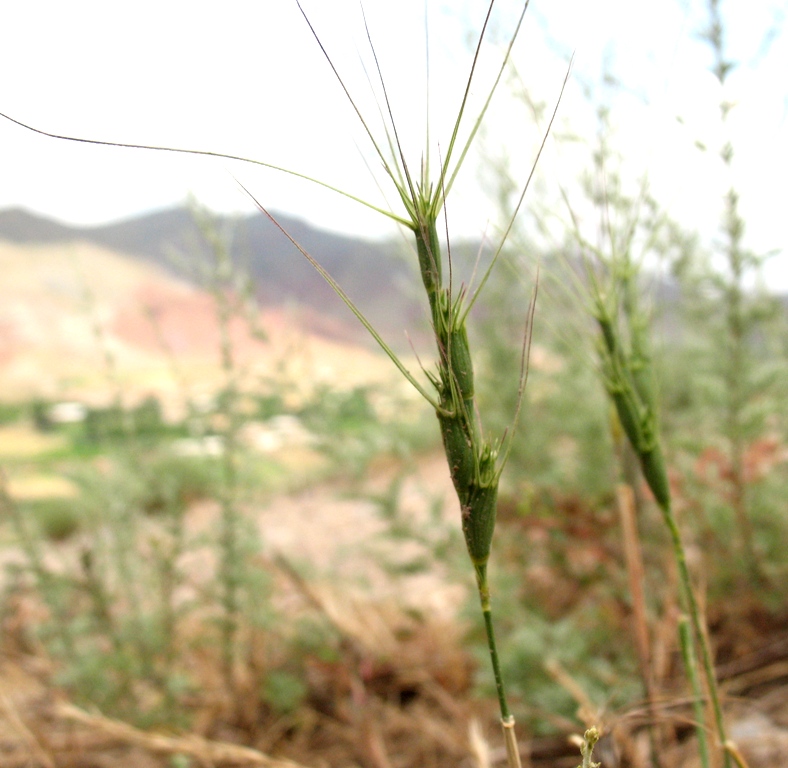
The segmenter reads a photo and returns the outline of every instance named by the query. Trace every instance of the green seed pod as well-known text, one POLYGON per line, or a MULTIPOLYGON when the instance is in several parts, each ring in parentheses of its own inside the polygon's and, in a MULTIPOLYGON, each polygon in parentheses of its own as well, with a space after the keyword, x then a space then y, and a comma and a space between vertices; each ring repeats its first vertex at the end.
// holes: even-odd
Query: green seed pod
POLYGON ((434 317, 436 300, 442 281, 441 255, 436 223, 435 221, 423 222, 422 227, 415 229, 415 235, 420 272, 430 303, 434 317))
POLYGON ((453 483, 461 504, 464 506, 468 498, 469 490, 474 481, 476 461, 472 442, 461 415, 456 413, 451 416, 446 416, 438 411, 438 416, 445 450, 453 483))
POLYGON ((442 367, 446 366, 447 358, 446 350, 448 349, 452 322, 452 309, 450 299, 450 293, 448 289, 443 289, 438 292, 435 298, 435 304, 433 308, 433 326, 440 353, 442 367))
POLYGON ((437 304, 438 313, 435 324, 435 328, 440 354, 440 372, 442 399, 448 404, 446 410, 456 411, 458 402, 469 432, 475 440, 476 432, 474 394, 474 374, 466 327, 458 324, 458 318, 461 307, 458 300, 452 308, 450 292, 447 288, 439 293, 437 304))
POLYGON ((608 391, 615 405, 620 422, 640 462, 643 474, 657 502, 663 509, 670 504, 670 493, 664 457, 656 435, 653 411, 641 405, 633 386, 622 380, 619 385, 608 385, 608 391))
POLYGON ((596 318, 601 331, 607 353, 611 357, 616 355, 617 351, 617 344, 616 335, 612 320, 608 314, 600 308, 599 313, 596 318))
POLYGON ((641 355, 635 356, 634 354, 630 357, 629 366, 633 383, 641 402, 648 408, 650 412, 655 412, 656 406, 656 390, 650 358, 641 355))
POLYGON ((658 504, 663 510, 670 507, 670 487, 663 453, 658 443, 650 450, 639 454, 643 475, 658 504))
POLYGON ((489 557, 497 513, 498 478, 494 478, 492 484, 484 486, 474 482, 470 490, 467 501, 462 507, 462 527, 467 547, 471 560, 476 566, 486 563, 489 557))
POLYGON ((649 351, 648 326, 647 318, 638 308, 638 296, 637 287, 634 279, 636 272, 631 267, 625 271, 622 279, 623 293, 623 310, 629 327, 630 337, 629 353, 627 357, 627 368, 631 376, 633 384, 643 405, 652 412, 656 412, 656 390, 653 373, 653 368, 649 351))
POLYGON ((486 564, 489 556, 497 512, 497 497, 500 473, 496 469, 497 453, 488 442, 484 442, 478 457, 477 473, 469 488, 466 501, 461 501, 462 526, 469 554, 473 563, 477 566, 486 564))
POLYGON ((652 412, 656 413, 657 405, 656 388, 653 367, 648 343, 647 330, 644 320, 640 317, 634 317, 630 319, 631 329, 631 348, 627 363, 632 380, 641 402, 652 412))
POLYGON ((638 412, 638 404, 633 392, 627 389, 628 385, 623 381, 607 384, 607 390, 615 406, 621 425, 635 452, 639 455, 644 448, 644 436, 642 428, 641 416, 638 412))
POLYGON ((452 329, 449 338, 449 359, 450 371, 457 385, 458 393, 464 401, 472 403, 474 396, 474 375, 466 328, 464 322, 461 327, 452 329))

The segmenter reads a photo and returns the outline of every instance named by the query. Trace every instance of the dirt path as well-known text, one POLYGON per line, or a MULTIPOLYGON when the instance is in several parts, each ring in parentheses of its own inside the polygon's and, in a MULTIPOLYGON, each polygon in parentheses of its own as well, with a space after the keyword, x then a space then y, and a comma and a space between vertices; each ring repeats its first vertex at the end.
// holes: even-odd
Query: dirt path
MULTIPOLYGON (((428 612, 437 617, 449 619, 455 616, 466 595, 466 587, 449 574, 445 564, 436 563, 430 547, 452 537, 459 551, 464 551, 460 533, 458 504, 443 455, 419 457, 417 465, 407 466, 392 462, 375 467, 361 482, 335 481, 323 483, 297 492, 279 495, 249 512, 259 531, 266 560, 282 558, 311 580, 326 581, 376 600, 393 600, 406 607, 428 612)), ((191 512, 189 525, 193 533, 205 532, 218 523, 219 511, 215 502, 200 505, 191 512)), ((191 573, 204 574, 213 571, 207 551, 189 556, 191 573)))

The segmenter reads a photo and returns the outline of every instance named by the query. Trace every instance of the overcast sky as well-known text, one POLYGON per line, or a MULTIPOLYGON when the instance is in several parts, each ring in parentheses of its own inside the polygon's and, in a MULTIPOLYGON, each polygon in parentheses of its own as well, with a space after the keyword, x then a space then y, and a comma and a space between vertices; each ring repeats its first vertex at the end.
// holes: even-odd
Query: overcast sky
MULTIPOLYGON (((396 203, 359 124, 293 0, 226 0, 223 4, 158 0, 133 2, 31 0, 5 4, 0 49, 0 111, 48 132, 112 141, 189 147, 252 157, 305 173, 378 204, 396 203)), ((559 94, 568 56, 575 52, 573 76, 560 108, 561 128, 590 136, 595 128, 583 85, 598 84, 606 67, 624 85, 613 98, 595 85, 592 98, 611 98, 617 143, 632 175, 647 172, 653 191, 675 215, 710 238, 718 221, 725 178, 714 150, 721 140, 718 116, 719 90, 708 72, 711 55, 696 35, 704 22, 705 3, 628 0, 532 0, 514 56, 520 81, 537 98, 551 105, 559 94)), ((37 135, 0 120, 0 207, 21 206, 74 224, 100 223, 183 202, 189 194, 216 211, 248 211, 252 205, 234 179, 240 179, 265 205, 338 231, 376 236, 393 231, 384 218, 302 180, 229 161, 73 144, 37 135)), ((729 97, 737 103, 729 123, 735 154, 735 176, 752 248, 782 251, 770 268, 770 279, 788 289, 788 121, 788 50, 781 2, 723 3, 731 57, 740 63, 731 78, 729 97)), ((409 162, 417 168, 424 136, 426 79, 424 0, 365 0, 363 5, 409 162)), ((481 159, 473 155, 450 199, 449 222, 456 234, 477 235, 497 216, 484 163, 507 152, 514 176, 525 179, 542 130, 511 94, 511 78, 496 100, 480 143, 481 159)), ((430 116, 433 162, 444 151, 470 63, 470 40, 481 24, 486 4, 478 0, 431 0, 428 4, 430 67, 430 116)), ((304 0, 303 6, 374 131, 379 130, 378 110, 361 63, 372 66, 358 0, 304 0)), ((501 59, 504 39, 519 14, 519 2, 501 0, 494 16, 490 43, 483 48, 474 104, 478 106, 501 59)), ((575 154, 555 134, 541 167, 544 195, 555 194, 559 183, 570 188, 577 173, 575 154)))

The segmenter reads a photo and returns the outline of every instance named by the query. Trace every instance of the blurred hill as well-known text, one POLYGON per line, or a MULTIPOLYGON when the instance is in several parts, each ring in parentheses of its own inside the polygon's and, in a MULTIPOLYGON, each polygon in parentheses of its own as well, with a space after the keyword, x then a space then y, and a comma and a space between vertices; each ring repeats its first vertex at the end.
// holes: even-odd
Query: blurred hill
MULTIPOLYGON (((249 274, 253 282, 258 300, 264 306, 298 305, 312 330, 323 335, 366 342, 365 334, 351 314, 296 248, 263 213, 239 217, 215 216, 212 221, 229 246, 234 262, 249 274)), ((381 331, 403 340, 403 330, 424 323, 415 271, 409 260, 404 242, 378 242, 348 237, 317 229, 298 219, 277 215, 277 219, 285 230, 331 274, 381 331)), ((189 282, 195 282, 197 266, 209 256, 209 246, 189 208, 178 207, 96 227, 75 227, 59 223, 18 208, 0 211, 0 239, 18 245, 62 245, 79 242, 86 243, 154 265, 189 282)))
MULTIPOLYGON (((160 396, 175 395, 179 385, 173 373, 173 362, 190 382, 206 393, 216 389, 220 372, 220 334, 214 297, 173 270, 164 268, 164 258, 156 259, 155 244, 165 251, 165 230, 149 236, 149 255, 132 257, 98 242, 99 238, 78 237, 81 232, 16 210, 0 213, 0 395, 4 399, 29 399, 33 397, 73 397, 86 400, 105 400, 113 386, 133 401, 153 392, 160 396)), ((347 386, 391 377, 392 367, 383 356, 354 342, 342 323, 321 317, 319 308, 305 312, 281 302, 233 319, 229 327, 239 365, 259 380, 276 376, 313 386, 323 380, 347 386)), ((159 221, 174 227, 180 218, 164 216, 159 221)), ((141 231, 137 235, 139 248, 146 242, 141 231)), ((189 236, 185 223, 182 237, 189 236)))

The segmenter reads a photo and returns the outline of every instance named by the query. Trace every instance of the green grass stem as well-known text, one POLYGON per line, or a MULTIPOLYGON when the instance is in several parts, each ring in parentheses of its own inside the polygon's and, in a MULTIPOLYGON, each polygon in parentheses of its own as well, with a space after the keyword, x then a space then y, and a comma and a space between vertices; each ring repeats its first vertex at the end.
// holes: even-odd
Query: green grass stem
POLYGON ((687 615, 682 615, 678 623, 680 646, 685 670, 692 692, 693 698, 692 703, 696 725, 696 733, 698 741, 698 750, 702 768, 709 768, 709 753, 706 732, 703 702, 703 693, 699 677, 697 673, 697 661, 695 657, 692 631, 687 615))
MULTIPOLYGON (((659 438, 655 396, 651 382, 651 362, 647 350, 645 334, 633 294, 628 292, 621 314, 622 322, 630 330, 628 346, 624 341, 616 320, 619 315, 619 307, 605 301, 598 284, 592 282, 597 292, 593 298, 601 337, 600 348, 606 389, 615 406, 622 426, 637 456, 645 479, 655 498, 670 536, 673 553, 679 572, 681 602, 689 615, 707 686, 720 746, 726 743, 724 720, 716 680, 711 652, 686 560, 685 548, 672 507, 670 489, 666 466, 659 438)), ((730 761, 726 752, 723 759, 724 768, 730 768, 730 761)), ((623 294, 614 287, 609 293, 619 297, 623 294)), ((619 271, 617 278, 614 271, 614 280, 621 279, 619 271)), ((691 664, 695 655, 687 657, 691 664)))
POLYGON ((723 747, 727 742, 726 730, 713 661, 706 631, 702 621, 700 608, 694 592, 686 560, 685 551, 678 527, 670 506, 661 510, 670 533, 674 554, 679 570, 679 576, 683 594, 683 601, 688 610, 705 677, 720 746, 723 750, 723 766, 730 768, 730 757, 723 747))
POLYGON ((481 607, 484 618, 487 640, 494 676, 497 694, 500 707, 502 722, 509 722, 512 717, 508 705, 505 692, 505 687, 500 665, 491 611, 490 593, 487 575, 487 564, 475 565, 475 571, 481 607))

